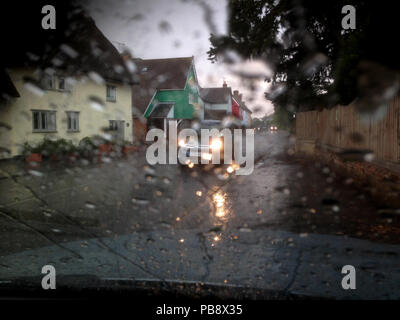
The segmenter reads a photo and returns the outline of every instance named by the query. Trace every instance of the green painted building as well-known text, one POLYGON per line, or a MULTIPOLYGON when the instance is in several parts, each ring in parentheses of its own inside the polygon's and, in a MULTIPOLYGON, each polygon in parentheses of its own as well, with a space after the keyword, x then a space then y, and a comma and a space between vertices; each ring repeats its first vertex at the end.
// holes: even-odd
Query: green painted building
POLYGON ((132 98, 133 114, 142 114, 147 119, 150 126, 165 129, 167 119, 185 120, 201 119, 203 115, 204 104, 199 96, 199 86, 193 57, 186 57, 182 58, 158 59, 133 59, 139 75, 139 84, 133 87, 132 98))

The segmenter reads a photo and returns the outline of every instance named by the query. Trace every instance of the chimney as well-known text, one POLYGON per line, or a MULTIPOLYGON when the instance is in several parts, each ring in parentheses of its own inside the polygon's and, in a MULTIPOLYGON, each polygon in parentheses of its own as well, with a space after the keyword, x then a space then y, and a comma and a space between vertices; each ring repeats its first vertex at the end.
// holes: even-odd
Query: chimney
POLYGON ((227 86, 227 84, 225 80, 224 79, 223 86, 225 89, 227 86))

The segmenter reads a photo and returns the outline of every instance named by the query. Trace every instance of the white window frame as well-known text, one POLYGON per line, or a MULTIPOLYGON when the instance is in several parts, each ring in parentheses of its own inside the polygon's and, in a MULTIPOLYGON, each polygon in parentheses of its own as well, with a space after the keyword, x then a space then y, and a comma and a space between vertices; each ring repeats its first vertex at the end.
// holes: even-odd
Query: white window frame
POLYGON ((32 110, 32 124, 33 132, 55 132, 57 131, 56 118, 56 111, 48 110, 32 110), (35 128, 35 113, 39 114, 38 115, 38 128, 35 128))
POLYGON ((106 100, 109 101, 114 102, 116 101, 117 89, 115 85, 106 84, 106 100), (110 95, 108 94, 112 92, 114 92, 114 95, 110 95))
POLYGON ((79 124, 79 120, 80 112, 76 111, 66 111, 67 115, 67 131, 70 132, 78 132, 80 131, 79 124), (72 121, 76 120, 75 121, 75 122, 72 121))

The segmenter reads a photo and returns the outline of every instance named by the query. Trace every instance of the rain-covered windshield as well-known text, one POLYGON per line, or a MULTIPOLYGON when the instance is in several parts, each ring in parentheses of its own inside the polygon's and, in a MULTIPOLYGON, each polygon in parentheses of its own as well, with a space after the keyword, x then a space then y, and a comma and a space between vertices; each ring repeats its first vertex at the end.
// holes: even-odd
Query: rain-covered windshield
MULTIPOLYGON (((71 276, 75 287, 84 289, 93 276, 104 289, 113 280, 163 284, 168 292, 172 284, 195 285, 181 288, 182 294, 193 298, 208 286, 241 290, 254 289, 253 299, 266 297, 262 292, 274 292, 276 296, 347 299, 400 299, 400 131, 399 58, 395 36, 396 9, 367 2, 320 1, 160 0, 89 0, 70 2, 13 1, 1 22, 3 56, 0 67, 0 284, 24 290, 21 279, 38 279, 37 290, 53 290, 71 276)), ((233 297, 228 290, 223 296, 233 297)))

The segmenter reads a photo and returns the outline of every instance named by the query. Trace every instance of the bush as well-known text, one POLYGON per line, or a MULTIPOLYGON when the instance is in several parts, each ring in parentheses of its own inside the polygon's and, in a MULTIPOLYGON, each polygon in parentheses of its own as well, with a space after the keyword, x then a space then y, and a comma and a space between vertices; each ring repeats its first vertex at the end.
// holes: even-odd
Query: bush
POLYGON ((22 146, 22 153, 25 157, 26 156, 33 153, 42 153, 42 145, 40 142, 38 145, 34 146, 30 144, 27 142, 25 142, 22 146))
POLYGON ((60 140, 53 140, 46 138, 44 138, 41 144, 42 154, 45 156, 59 155, 61 153, 62 149, 61 147, 63 142, 60 142, 61 138, 60 140))
POLYGON ((24 143, 22 147, 22 152, 24 155, 28 155, 32 153, 40 153, 45 156, 53 156, 51 155, 64 156, 76 152, 77 148, 72 142, 62 138, 62 139, 53 140, 45 137, 42 141, 35 146, 33 146, 27 142, 24 143))
POLYGON ((22 146, 22 154, 25 156, 27 156, 32 153, 33 147, 27 142, 25 142, 22 146))
POLYGON ((78 145, 78 148, 81 149, 89 149, 93 150, 96 149, 96 146, 92 139, 89 137, 85 137, 81 139, 78 145))
POLYGON ((90 157, 94 153, 97 148, 97 147, 93 140, 89 137, 83 137, 85 138, 81 139, 78 145, 77 152, 78 150, 79 154, 85 157, 90 157))

